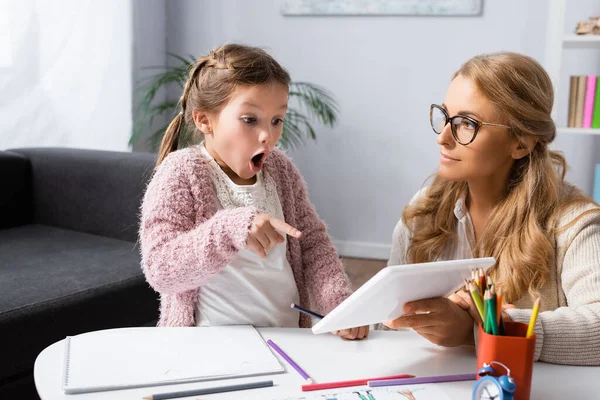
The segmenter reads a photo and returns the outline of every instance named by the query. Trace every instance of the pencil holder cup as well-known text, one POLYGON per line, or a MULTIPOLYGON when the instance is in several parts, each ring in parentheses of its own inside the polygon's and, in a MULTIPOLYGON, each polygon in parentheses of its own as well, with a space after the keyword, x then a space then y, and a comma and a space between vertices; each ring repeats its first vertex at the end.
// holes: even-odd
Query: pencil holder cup
MULTIPOLYGON (((485 367, 490 371, 490 365, 492 366, 490 375, 496 377, 507 376, 512 377, 516 386, 514 393, 514 400, 528 400, 530 396, 536 338, 534 333, 531 338, 526 338, 527 324, 516 322, 504 322, 505 335, 500 336, 486 333, 480 324, 478 328, 477 349, 477 370, 478 372, 485 367), (503 364, 510 371, 509 373, 501 367, 496 367, 499 363, 503 364)), ((483 378, 478 373, 477 380, 483 378)))

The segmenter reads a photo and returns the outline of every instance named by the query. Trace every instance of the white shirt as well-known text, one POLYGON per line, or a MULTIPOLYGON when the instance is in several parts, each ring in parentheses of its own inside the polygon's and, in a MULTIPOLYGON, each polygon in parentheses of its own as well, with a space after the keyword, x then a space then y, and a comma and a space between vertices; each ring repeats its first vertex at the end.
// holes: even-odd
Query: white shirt
MULTIPOLYGON (((299 327, 299 317, 297 311, 290 308, 290 303, 299 303, 299 294, 292 271, 286 256, 287 239, 282 243, 276 245, 268 254, 267 258, 262 259, 253 251, 249 249, 241 250, 232 261, 206 283, 199 288, 199 300, 195 315, 197 326, 248 324, 261 327, 299 327)), ((199 147, 204 159, 208 160, 216 195, 215 204, 217 210, 249 206, 254 206, 262 213, 284 220, 282 208, 273 179, 262 171, 258 172, 256 182, 252 185, 236 185, 225 173, 201 143, 199 147)))
MULTIPOLYGON (((454 214, 457 220, 457 227, 455 240, 446 247, 437 259, 440 260, 457 260, 473 258, 477 257, 474 252, 475 246, 475 238, 473 225, 465 203, 465 197, 460 197, 455 204, 454 214)), ((409 264, 406 254, 410 240, 410 233, 401 218, 394 229, 392 246, 388 266, 409 264)), ((419 191, 413 198, 410 203, 414 203, 419 198, 423 196, 427 187, 419 191)))

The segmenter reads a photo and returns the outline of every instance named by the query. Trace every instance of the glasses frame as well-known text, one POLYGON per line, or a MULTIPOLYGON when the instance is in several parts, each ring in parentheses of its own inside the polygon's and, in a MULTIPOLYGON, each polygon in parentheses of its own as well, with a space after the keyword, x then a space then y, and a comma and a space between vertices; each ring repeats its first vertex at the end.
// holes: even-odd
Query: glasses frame
POLYGON ((497 124, 485 122, 480 121, 472 117, 467 116, 463 115, 457 115, 450 117, 448 113, 444 108, 439 105, 435 104, 431 104, 430 109, 430 124, 434 132, 439 135, 442 132, 437 132, 433 125, 432 117, 434 109, 437 109, 441 111, 445 117, 444 129, 449 122, 450 124, 452 135, 455 141, 460 144, 466 146, 474 141, 481 127, 486 126, 490 126, 510 128, 510 126, 501 124, 497 124), (475 129, 471 140, 465 143, 461 142, 458 138, 458 135, 456 131, 456 127, 453 123, 454 118, 459 118, 466 119, 471 122, 475 125, 475 129))

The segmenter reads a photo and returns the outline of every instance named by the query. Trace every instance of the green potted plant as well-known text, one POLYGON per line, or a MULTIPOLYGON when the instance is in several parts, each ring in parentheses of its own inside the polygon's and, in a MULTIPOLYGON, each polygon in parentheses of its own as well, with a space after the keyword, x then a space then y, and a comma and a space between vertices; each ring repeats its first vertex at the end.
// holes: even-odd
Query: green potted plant
MULTIPOLYGON (((290 87, 290 99, 288 111, 284 120, 283 131, 279 144, 281 148, 295 148, 304 144, 307 138, 316 140, 316 134, 312 124, 316 121, 325 126, 333 127, 337 121, 338 113, 338 107, 333 97, 323 88, 317 85, 305 82, 291 82, 290 87)), ((142 132, 152 126, 154 119, 159 116, 176 116, 178 102, 169 99, 159 102, 155 101, 156 93, 164 86, 175 84, 182 88, 188 76, 189 68, 195 64, 195 57, 190 55, 186 57, 170 54, 169 55, 178 61, 175 66, 160 66, 147 68, 158 70, 158 73, 140 81, 138 88, 141 92, 141 99, 129 144, 132 145, 138 142, 142 136, 142 132)), ((168 123, 151 133, 148 140, 151 150, 157 151, 168 123)), ((180 147, 184 147, 192 143, 196 140, 191 129, 186 129, 181 138, 180 147)))

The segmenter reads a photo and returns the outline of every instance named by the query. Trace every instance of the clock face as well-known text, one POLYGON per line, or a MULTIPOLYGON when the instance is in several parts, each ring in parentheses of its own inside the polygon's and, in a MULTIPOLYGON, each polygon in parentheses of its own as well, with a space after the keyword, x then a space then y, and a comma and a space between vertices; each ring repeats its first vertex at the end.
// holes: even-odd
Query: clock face
POLYGON ((502 400, 502 394, 501 389, 499 385, 495 379, 485 378, 480 379, 480 380, 475 388, 474 399, 479 400, 502 400))

